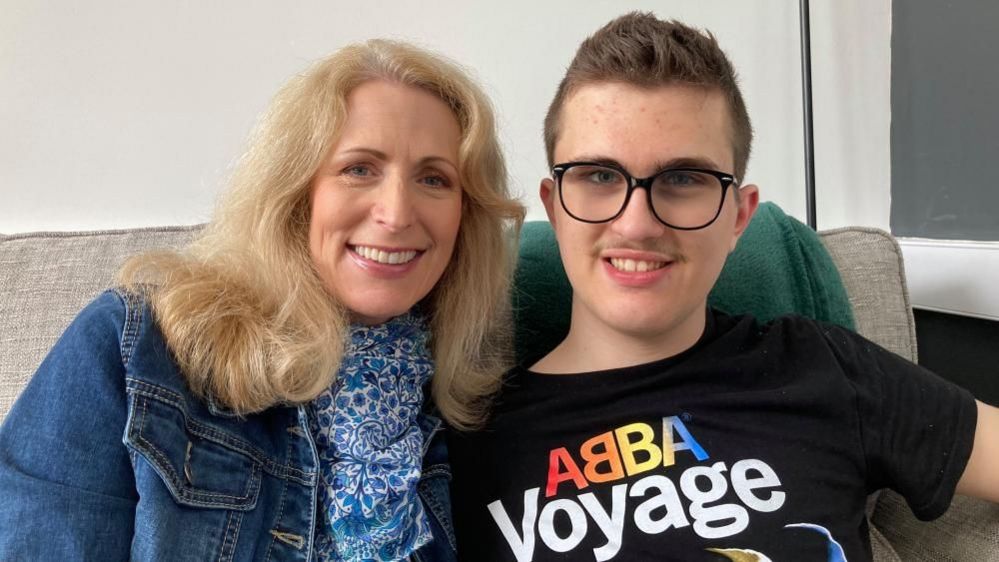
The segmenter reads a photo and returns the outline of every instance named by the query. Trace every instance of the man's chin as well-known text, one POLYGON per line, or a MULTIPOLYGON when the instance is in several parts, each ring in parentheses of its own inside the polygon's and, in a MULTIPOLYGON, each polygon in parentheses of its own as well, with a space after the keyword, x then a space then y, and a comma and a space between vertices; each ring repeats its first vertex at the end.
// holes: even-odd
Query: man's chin
POLYGON ((616 307, 608 301, 601 304, 591 319, 603 325, 605 329, 632 340, 636 343, 659 344, 669 348, 681 345, 691 339, 699 339, 703 330, 705 317, 704 308, 699 306, 690 307, 682 311, 670 306, 656 306, 651 303, 630 303, 626 306, 620 304, 616 307))
POLYGON ((624 336, 639 339, 662 336, 668 334, 676 324, 675 320, 668 312, 649 307, 632 308, 628 307, 606 307, 601 312, 597 320, 607 328, 624 336))

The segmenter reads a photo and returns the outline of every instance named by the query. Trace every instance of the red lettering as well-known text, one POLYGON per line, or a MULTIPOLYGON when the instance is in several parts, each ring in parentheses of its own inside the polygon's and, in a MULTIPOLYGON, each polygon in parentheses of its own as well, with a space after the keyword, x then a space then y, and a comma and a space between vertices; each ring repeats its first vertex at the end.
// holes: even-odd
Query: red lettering
POLYGON ((546 489, 546 497, 551 497, 556 494, 558 485, 562 482, 567 481, 572 481, 576 486, 578 490, 582 490, 588 486, 588 483, 579 469, 575 462, 566 448, 562 447, 550 451, 548 478, 546 489))

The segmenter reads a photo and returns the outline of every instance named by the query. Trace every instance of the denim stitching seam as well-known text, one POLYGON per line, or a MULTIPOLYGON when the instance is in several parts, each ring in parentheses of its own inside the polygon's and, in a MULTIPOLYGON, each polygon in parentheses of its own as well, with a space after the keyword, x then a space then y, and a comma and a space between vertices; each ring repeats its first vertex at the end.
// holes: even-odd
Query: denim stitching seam
POLYGON ((234 511, 229 511, 228 518, 222 545, 219 553, 218 562, 223 562, 227 559, 231 560, 231 557, 226 555, 228 549, 227 549, 231 536, 231 530, 234 516, 236 512, 234 511))
MULTIPOLYGON (((135 436, 137 441, 143 445, 145 450, 158 461, 167 478, 174 487, 181 498, 198 504, 209 505, 216 505, 237 509, 245 506, 240 503, 223 503, 215 504, 209 501, 215 498, 233 500, 241 502, 247 502, 252 498, 254 486, 258 470, 257 465, 253 465, 247 488, 247 494, 243 496, 236 496, 218 493, 204 492, 197 492, 186 489, 180 481, 178 476, 169 462, 168 458, 143 436, 140 429, 139 434, 135 436)), ((146 400, 142 401, 142 421, 139 426, 144 428, 146 408, 146 400)))
POLYGON ((265 471, 278 477, 292 479, 305 485, 314 485, 316 473, 302 470, 286 464, 280 464, 257 448, 241 440, 235 439, 224 432, 190 418, 184 403, 176 393, 130 377, 129 381, 132 393, 159 399, 179 409, 184 417, 185 428, 193 434, 225 446, 244 454, 263 466, 265 471))
MULTIPOLYGON (((282 522, 288 486, 291 484, 287 480, 283 480, 283 485, 281 490, 281 494, 279 498, 278 511, 275 521, 279 523, 282 522)), ((271 556, 276 539, 276 537, 272 534, 272 539, 268 546, 264 562, 268 562, 271 558, 271 556)))

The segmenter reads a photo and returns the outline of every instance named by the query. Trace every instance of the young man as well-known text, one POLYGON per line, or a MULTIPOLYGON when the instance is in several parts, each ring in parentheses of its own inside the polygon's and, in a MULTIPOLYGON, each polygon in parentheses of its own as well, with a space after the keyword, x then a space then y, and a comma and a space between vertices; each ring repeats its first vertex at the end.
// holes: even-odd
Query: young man
POLYGON ((741 184, 750 151, 751 127, 731 65, 713 38, 681 24, 632 13, 610 23, 582 44, 547 114, 545 136, 553 178, 543 180, 540 191, 574 292, 570 333, 557 348, 528 369, 513 370, 485 430, 449 440, 454 471, 453 494, 460 555, 467 560, 870 560, 865 508, 868 493, 887 486, 900 492, 922 519, 941 515, 956 490, 997 500, 998 410, 976 402, 968 393, 842 329, 791 316, 763 326, 748 317, 731 317, 707 308, 707 295, 759 203, 757 186, 741 184))

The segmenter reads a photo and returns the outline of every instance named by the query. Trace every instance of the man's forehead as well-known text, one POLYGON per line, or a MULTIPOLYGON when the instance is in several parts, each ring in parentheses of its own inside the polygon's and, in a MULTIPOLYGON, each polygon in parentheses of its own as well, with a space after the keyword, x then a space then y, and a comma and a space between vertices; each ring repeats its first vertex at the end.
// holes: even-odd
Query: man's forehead
POLYGON ((716 162, 714 167, 729 171, 732 166, 732 127, 728 108, 721 90, 685 85, 647 87, 612 82, 584 85, 571 94, 563 108, 558 139, 555 146, 556 161, 579 160, 586 154, 614 159, 623 158, 660 161, 686 158, 716 162))
POLYGON ((716 88, 691 84, 678 83, 647 86, 618 81, 603 81, 580 85, 567 97, 566 104, 579 103, 583 101, 605 101, 620 100, 626 98, 641 98, 649 100, 661 100, 665 98, 672 101, 681 98, 688 101, 706 103, 716 97, 720 99, 722 95, 720 89, 716 88))

